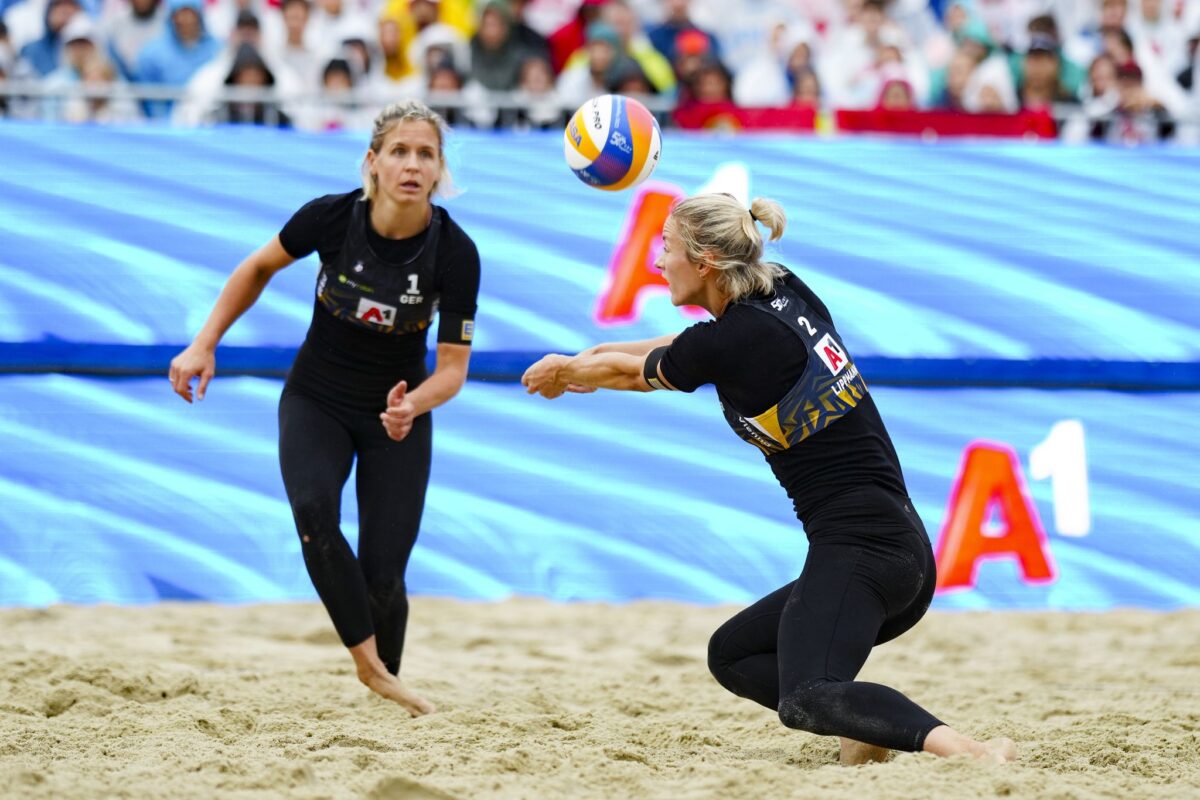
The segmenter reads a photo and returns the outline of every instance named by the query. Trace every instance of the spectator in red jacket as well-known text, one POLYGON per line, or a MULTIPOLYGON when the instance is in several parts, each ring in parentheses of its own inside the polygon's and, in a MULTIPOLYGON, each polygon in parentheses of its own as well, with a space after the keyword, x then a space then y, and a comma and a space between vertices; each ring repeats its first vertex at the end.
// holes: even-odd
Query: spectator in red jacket
POLYGON ((575 17, 548 37, 552 63, 556 73, 561 73, 570 57, 587 43, 587 31, 590 25, 599 19, 601 10, 608 0, 583 0, 575 17))

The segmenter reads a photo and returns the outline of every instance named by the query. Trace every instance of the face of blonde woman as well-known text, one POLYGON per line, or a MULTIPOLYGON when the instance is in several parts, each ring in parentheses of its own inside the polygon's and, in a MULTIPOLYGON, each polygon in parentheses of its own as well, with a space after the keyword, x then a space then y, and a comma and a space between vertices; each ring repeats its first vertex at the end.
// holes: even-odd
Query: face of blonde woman
POLYGON ((380 195, 401 206, 419 204, 427 202, 435 187, 442 168, 439 134, 432 123, 420 120, 397 123, 386 135, 378 152, 369 152, 368 161, 370 169, 376 180, 376 188, 380 195))
POLYGON ((671 303, 676 306, 695 304, 704 297, 704 281, 699 272, 699 265, 689 259, 683 246, 675 231, 672 219, 668 218, 663 230, 663 247, 653 266, 661 271, 669 286, 671 303))

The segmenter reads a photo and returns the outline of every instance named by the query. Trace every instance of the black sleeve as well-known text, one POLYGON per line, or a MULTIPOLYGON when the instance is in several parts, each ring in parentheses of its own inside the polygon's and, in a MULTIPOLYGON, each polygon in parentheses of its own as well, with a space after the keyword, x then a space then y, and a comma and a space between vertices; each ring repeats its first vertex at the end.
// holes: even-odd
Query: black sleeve
POLYGON ((720 319, 692 326, 679 335, 664 354, 660 367, 663 377, 675 388, 688 393, 707 383, 715 384, 739 413, 757 415, 778 402, 804 373, 808 359, 808 350, 782 320, 742 304, 734 304, 720 319))
POLYGON ((320 252, 323 259, 327 258, 326 253, 340 249, 352 214, 353 204, 361 194, 361 189, 345 194, 326 195, 312 200, 297 210, 280 231, 279 236, 281 244, 289 255, 297 259, 303 258, 314 252, 320 252))
POLYGON ((473 337, 481 268, 478 250, 473 241, 455 224, 449 230, 439 253, 439 327, 437 339, 438 343, 470 344, 473 337))
POLYGON ((691 392, 703 385, 716 382, 725 376, 723 367, 729 356, 721 336, 719 320, 698 323, 686 329, 678 335, 663 355, 659 365, 663 377, 678 391, 691 392))

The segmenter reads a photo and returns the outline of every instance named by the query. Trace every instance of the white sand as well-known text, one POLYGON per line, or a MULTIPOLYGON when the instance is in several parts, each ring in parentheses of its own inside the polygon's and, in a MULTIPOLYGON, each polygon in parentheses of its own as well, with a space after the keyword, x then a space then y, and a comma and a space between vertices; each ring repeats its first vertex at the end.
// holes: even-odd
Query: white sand
POLYGON ((733 609, 662 603, 563 605, 524 599, 489 605, 418 597, 414 603, 404 678, 440 706, 440 713, 416 720, 361 687, 320 606, 309 604, 236 607, 172 603, 143 608, 81 607, 0 611, 0 797, 443 798, 920 798, 947 797, 1200 798, 1200 610, 1163 614, 1134 611, 1092 615, 1044 613, 932 614, 913 631, 875 652, 862 677, 894 685, 961 730, 983 737, 1007 735, 1019 742, 1023 760, 1007 767, 907 753, 886 764, 847 768, 835 765, 836 741, 784 729, 771 712, 725 693, 709 676, 704 664, 707 636, 733 609))

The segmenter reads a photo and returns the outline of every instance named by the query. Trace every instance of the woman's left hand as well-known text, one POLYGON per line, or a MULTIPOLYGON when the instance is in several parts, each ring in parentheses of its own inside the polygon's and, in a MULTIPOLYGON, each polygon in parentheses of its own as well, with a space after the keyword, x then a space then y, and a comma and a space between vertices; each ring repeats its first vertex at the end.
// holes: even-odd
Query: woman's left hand
POLYGON ((402 380, 388 393, 386 410, 380 414, 383 425, 389 437, 396 441, 402 441, 411 431, 416 414, 414 405, 407 395, 407 382, 402 380))
POLYGON ((528 368, 522 377, 521 382, 526 387, 529 394, 537 393, 548 399, 555 399, 568 390, 569 384, 561 380, 559 376, 560 369, 570 359, 566 356, 557 354, 548 354, 528 368))

